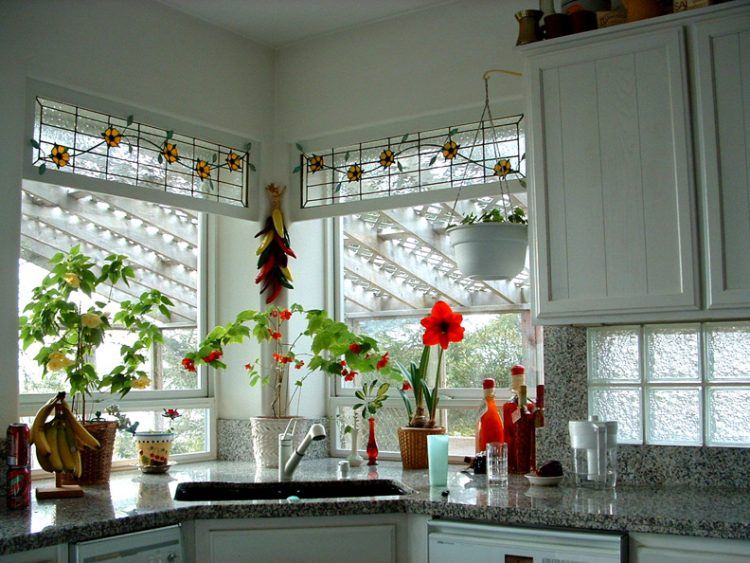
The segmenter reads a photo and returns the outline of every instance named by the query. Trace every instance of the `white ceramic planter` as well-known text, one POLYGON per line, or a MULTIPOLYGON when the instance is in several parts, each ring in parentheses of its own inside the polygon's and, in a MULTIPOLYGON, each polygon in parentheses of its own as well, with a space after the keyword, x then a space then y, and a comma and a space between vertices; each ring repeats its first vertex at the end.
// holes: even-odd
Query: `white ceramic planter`
POLYGON ((458 225, 447 230, 457 264, 461 271, 471 278, 486 280, 498 280, 511 279, 520 273, 525 264, 528 241, 528 226, 509 223, 480 223, 469 225, 458 225))
POLYGON ((174 439, 174 433, 166 431, 137 431, 135 434, 135 440, 138 453, 139 465, 147 467, 160 466, 164 466, 168 464, 173 441, 174 439))
MULTIPOLYGON (((276 418, 272 417, 251 417, 251 427, 254 459, 257 467, 272 468, 278 468, 278 435, 283 433, 291 420, 296 420, 293 437, 293 444, 295 448, 300 443, 309 427, 309 420, 301 417, 276 418)), ((295 422, 292 422, 291 432, 295 422)))

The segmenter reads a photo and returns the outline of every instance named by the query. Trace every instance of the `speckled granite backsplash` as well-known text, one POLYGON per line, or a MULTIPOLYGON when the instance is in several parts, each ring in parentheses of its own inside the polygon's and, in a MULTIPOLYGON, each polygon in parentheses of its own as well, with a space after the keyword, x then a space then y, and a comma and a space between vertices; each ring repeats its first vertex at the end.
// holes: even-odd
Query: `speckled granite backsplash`
MULTIPOLYGON (((251 419, 217 419, 217 459, 224 461, 253 461, 253 451, 251 429, 251 419)), ((309 459, 318 459, 328 457, 329 453, 329 439, 312 442, 305 455, 309 459)), ((313 423, 322 423, 330 433, 329 419, 325 417, 315 419, 307 419, 307 427, 313 423)))
MULTIPOLYGON (((539 461, 557 459, 561 461, 566 471, 572 471, 572 458, 567 424, 569 420, 583 420, 587 418, 587 374, 586 329, 569 327, 544 327, 545 412, 546 426, 539 434, 537 457, 539 461)), ((750 448, 732 448, 665 446, 643 446, 623 445, 618 448, 619 482, 625 484, 719 486, 750 487, 750 448)))

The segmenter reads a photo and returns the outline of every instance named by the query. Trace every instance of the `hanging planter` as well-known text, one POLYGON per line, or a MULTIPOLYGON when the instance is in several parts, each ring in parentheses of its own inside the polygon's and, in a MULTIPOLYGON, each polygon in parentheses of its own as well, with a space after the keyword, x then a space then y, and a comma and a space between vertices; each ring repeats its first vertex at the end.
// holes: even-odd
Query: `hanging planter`
POLYGON ((486 280, 497 280, 512 279, 520 273, 524 268, 528 243, 528 225, 505 222, 483 222, 452 226, 447 231, 456 262, 460 270, 470 278, 486 280))

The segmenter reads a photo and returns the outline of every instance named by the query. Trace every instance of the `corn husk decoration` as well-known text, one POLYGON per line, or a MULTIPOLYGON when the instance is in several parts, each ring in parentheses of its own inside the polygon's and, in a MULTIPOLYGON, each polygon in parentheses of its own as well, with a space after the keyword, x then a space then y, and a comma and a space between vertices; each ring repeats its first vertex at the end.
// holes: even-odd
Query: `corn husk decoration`
POLYGON ((255 238, 261 237, 261 241, 256 253, 259 257, 257 264, 259 272, 255 280, 255 284, 261 284, 260 294, 267 293, 266 304, 270 304, 276 300, 284 287, 288 289, 293 289, 292 282, 293 278, 288 266, 289 257, 296 258, 296 253, 291 249, 289 235, 284 223, 283 214, 281 210, 281 196, 285 188, 271 184, 266 188, 271 197, 271 215, 267 218, 263 229, 256 234, 255 238))

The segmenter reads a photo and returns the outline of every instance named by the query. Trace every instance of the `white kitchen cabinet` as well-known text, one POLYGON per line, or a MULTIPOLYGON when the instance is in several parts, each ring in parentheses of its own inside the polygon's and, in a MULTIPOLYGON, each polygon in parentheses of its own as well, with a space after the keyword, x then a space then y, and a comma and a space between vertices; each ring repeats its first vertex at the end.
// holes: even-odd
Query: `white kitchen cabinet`
POLYGON ((750 542, 743 540, 733 540, 710 538, 702 538, 637 533, 630 535, 630 563, 683 563, 687 562, 696 563, 746 563, 750 558, 750 542))
POLYGON ((410 525, 405 514, 386 515, 226 520, 200 520, 195 522, 195 561, 228 563, 237 562, 265 563, 278 561, 308 563, 335 561, 365 561, 375 563, 390 563, 400 561, 417 561, 408 554, 412 551, 410 525))
POLYGON ((714 310, 735 310, 739 307, 750 308, 750 10, 740 14, 697 22, 690 29, 694 60, 694 70, 697 172, 703 219, 703 241, 705 257, 705 276, 706 308, 714 310))
POLYGON ((632 317, 653 318, 667 312, 701 310, 699 268, 692 153, 685 32, 680 25, 613 37, 603 33, 553 46, 538 45, 526 53, 532 168, 530 193, 532 228, 533 310, 536 320, 550 324, 574 322, 625 321, 632 317))
POLYGON ((51 546, 0 556, 0 563, 67 563, 68 559, 68 544, 59 544, 61 545, 51 546))

